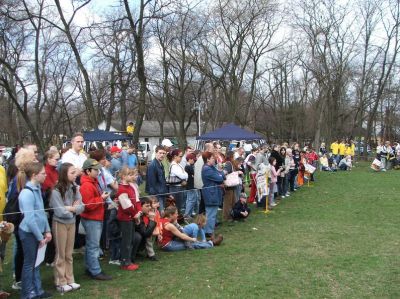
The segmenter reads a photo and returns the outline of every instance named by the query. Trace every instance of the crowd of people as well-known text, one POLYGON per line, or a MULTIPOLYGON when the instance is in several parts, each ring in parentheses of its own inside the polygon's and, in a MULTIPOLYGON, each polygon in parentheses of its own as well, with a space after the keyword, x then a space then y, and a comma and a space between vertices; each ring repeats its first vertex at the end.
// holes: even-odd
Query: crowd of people
MULTIPOLYGON (((80 284, 75 281, 73 267, 73 251, 83 250, 86 274, 95 280, 112 280, 111 276, 102 271, 100 260, 108 249, 109 264, 118 265, 121 270, 134 271, 141 267, 137 262, 139 256, 145 256, 150 263, 158 261, 155 244, 163 251, 174 251, 211 248, 223 243, 223 236, 215 232, 219 225, 218 210, 222 210, 222 222, 246 221, 251 213, 250 205, 258 205, 268 211, 275 208, 279 201, 290 196, 306 183, 315 180, 315 170, 319 168, 324 171, 351 170, 354 159, 354 143, 343 147, 337 142, 332 143, 330 153, 323 143, 318 152, 311 147, 300 148, 299 143, 268 146, 247 144, 242 147, 224 147, 218 142, 206 143, 202 152, 189 146, 183 151, 174 147, 170 140, 165 139, 154 149, 154 159, 146 166, 146 173, 141 173, 134 146, 118 147, 114 145, 102 149, 92 148, 86 153, 83 148, 84 140, 82 133, 75 133, 69 146, 60 150, 52 146, 41 160, 36 145, 29 144, 20 149, 8 160, 7 171, 0 167, 2 197, 7 193, 7 199, 0 202, 0 215, 5 217, 0 227, 1 233, 0 259, 4 261, 5 245, 12 231, 14 235, 13 263, 14 281, 12 288, 20 291, 21 298, 48 298, 52 295, 42 289, 37 257, 40 249, 45 250, 44 263, 54 267, 54 285, 61 294, 80 289, 80 284), (141 195, 139 186, 143 181, 145 175, 145 196, 141 195), (266 186, 263 192, 260 182, 266 186)), ((0 295, 6 297, 7 293, 3 291, 0 295)))

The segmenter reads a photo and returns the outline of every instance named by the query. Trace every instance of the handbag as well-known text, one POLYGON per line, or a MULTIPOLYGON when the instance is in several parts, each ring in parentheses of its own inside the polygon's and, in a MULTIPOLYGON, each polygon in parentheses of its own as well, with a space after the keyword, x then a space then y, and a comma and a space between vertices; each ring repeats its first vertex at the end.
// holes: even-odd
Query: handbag
POLYGON ((240 185, 240 180, 239 175, 237 171, 231 173, 226 175, 226 179, 224 181, 224 185, 227 187, 233 187, 239 185, 240 185))

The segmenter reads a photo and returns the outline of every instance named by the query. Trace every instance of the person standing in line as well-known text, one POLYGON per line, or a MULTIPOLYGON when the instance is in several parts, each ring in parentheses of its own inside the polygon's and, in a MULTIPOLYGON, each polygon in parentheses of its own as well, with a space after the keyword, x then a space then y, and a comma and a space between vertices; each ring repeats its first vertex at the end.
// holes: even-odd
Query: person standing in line
POLYGON ((18 198, 20 211, 25 216, 19 226, 19 236, 22 244, 24 257, 21 281, 21 298, 51 298, 51 294, 43 290, 41 282, 40 271, 40 266, 35 266, 38 250, 51 241, 52 236, 46 214, 44 210, 43 200, 40 186, 44 181, 46 177, 46 173, 43 164, 36 162, 26 164, 25 173, 28 180, 25 186, 21 191, 18 198))
POLYGON ((165 159, 166 152, 163 146, 157 146, 155 150, 155 157, 149 165, 147 169, 146 182, 145 191, 150 195, 156 195, 159 201, 160 205, 160 212, 164 211, 165 200, 166 194, 168 191, 166 183, 165 173, 164 168, 161 162, 165 159))
POLYGON ((60 168, 59 179, 54 189, 52 190, 50 198, 50 206, 54 212, 52 227, 54 237, 56 252, 54 270, 54 278, 56 287, 59 292, 63 293, 79 289, 80 285, 75 282, 73 271, 73 259, 72 254, 74 245, 75 233, 75 222, 76 216, 83 212, 85 208, 82 202, 79 187, 75 182, 76 181, 77 171, 71 163, 63 163, 60 168))
POLYGON ((110 195, 106 192, 100 193, 99 184, 97 178, 102 165, 95 160, 89 158, 84 163, 82 168, 84 172, 81 178, 81 184, 80 191, 85 208, 84 212, 81 213, 81 221, 86 233, 85 259, 86 273, 92 278, 98 280, 110 280, 113 278, 105 274, 101 269, 99 261, 100 249, 100 241, 102 232, 105 209, 104 210, 105 201, 110 195))

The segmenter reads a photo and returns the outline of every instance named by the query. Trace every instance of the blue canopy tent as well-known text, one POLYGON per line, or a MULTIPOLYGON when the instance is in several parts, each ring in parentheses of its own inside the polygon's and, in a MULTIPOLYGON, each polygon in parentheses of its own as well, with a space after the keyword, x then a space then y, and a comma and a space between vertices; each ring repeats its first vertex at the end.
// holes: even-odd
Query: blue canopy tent
POLYGON ((239 141, 235 146, 239 146, 243 141, 247 141, 249 144, 249 141, 258 141, 257 143, 261 144, 265 142, 264 138, 262 136, 239 127, 232 123, 230 123, 219 128, 211 132, 209 132, 197 137, 196 146, 197 150, 203 148, 204 142, 213 140, 224 141, 239 141))
POLYGON ((198 140, 261 140, 265 139, 261 136, 257 134, 253 133, 231 123, 223 126, 222 127, 211 132, 206 133, 196 138, 198 140))
POLYGON ((98 130, 88 131, 84 132, 84 138, 85 142, 93 142, 97 141, 100 142, 106 141, 110 142, 120 140, 127 140, 131 138, 125 135, 119 134, 117 134, 112 132, 96 129, 98 130))

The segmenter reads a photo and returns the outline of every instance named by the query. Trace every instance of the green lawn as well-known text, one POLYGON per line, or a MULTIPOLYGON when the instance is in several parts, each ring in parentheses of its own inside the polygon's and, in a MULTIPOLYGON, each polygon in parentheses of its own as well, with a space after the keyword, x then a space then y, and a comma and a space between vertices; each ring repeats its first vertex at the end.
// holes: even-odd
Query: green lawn
MULTIPOLYGON (((225 240, 221 246, 210 250, 170 253, 159 253, 160 262, 139 261, 141 269, 132 273, 119 270, 117 266, 109 266, 104 260, 103 265, 105 273, 113 275, 115 279, 110 282, 97 282, 85 277, 82 256, 75 256, 76 281, 82 284, 82 290, 64 295, 65 298, 258 298, 400 298, 400 200, 399 191, 400 171, 390 171, 386 173, 374 173, 363 163, 350 172, 331 173, 317 173, 315 186, 306 186, 281 203, 272 213, 266 215, 254 209, 250 219, 244 223, 223 224, 218 231, 224 234, 225 240)), ((52 273, 50 268, 42 266, 42 278, 47 289, 55 292, 52 286, 52 273)), ((2 283, 10 291, 11 279, 10 265, 6 265, 2 278, 2 283)))

